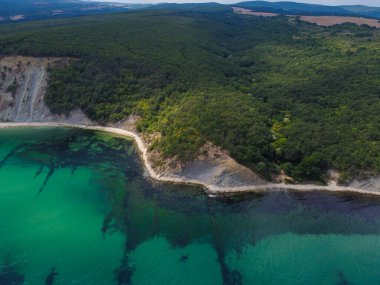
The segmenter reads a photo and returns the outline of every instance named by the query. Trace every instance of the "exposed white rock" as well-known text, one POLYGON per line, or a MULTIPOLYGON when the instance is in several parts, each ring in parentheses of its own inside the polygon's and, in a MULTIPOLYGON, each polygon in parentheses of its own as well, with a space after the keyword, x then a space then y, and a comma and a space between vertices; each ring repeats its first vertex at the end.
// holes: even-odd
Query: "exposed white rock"
POLYGON ((380 192, 380 177, 371 177, 366 179, 356 180, 352 181, 349 185, 349 187, 359 188, 365 190, 371 191, 375 191, 380 192))
POLYGON ((64 59, 46 58, 35 58, 16 56, 18 57, 7 57, 0 59, 0 121, 7 122, 58 122, 75 123, 89 125, 91 122, 80 109, 70 112, 69 116, 52 114, 44 102, 44 98, 47 90, 48 78, 48 74, 47 70, 49 65, 57 64, 60 61, 64 61, 64 59))

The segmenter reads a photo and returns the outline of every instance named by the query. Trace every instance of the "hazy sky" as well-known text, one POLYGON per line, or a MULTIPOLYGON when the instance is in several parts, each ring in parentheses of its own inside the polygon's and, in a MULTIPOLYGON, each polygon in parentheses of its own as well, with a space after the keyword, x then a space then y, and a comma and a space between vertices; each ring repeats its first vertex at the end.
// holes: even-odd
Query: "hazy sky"
MULTIPOLYGON (((358 4, 363 5, 380 7, 380 0, 286 0, 289 1, 307 3, 319 4, 330 5, 345 5, 358 4)), ((242 0, 186 0, 97 0, 104 2, 111 2, 134 3, 156 3, 160 2, 183 3, 187 3, 191 2, 192 3, 209 2, 230 3, 234 3, 244 1, 242 0)), ((282 0, 268 0, 272 2, 278 2, 282 0)))

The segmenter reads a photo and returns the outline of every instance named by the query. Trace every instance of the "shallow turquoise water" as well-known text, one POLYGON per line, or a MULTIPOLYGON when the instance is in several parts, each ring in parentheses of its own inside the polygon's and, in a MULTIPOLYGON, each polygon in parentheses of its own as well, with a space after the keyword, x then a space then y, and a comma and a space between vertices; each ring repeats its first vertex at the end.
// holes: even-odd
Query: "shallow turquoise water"
POLYGON ((274 191, 262 195, 249 194, 232 197, 209 198, 197 187, 152 184, 145 176, 131 142, 109 134, 65 128, 0 129, 0 285, 35 284, 169 284, 380 284, 380 203, 379 199, 318 193, 299 194, 274 191))

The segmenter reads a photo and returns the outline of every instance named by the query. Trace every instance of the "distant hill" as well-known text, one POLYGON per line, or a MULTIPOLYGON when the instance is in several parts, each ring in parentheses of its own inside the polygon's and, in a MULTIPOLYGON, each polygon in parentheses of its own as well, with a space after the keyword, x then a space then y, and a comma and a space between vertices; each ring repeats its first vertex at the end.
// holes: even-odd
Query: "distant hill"
POLYGON ((353 5, 349 6, 343 6, 341 7, 352 12, 358 14, 362 15, 376 18, 380 18, 380 7, 371 7, 360 5, 353 5))
POLYGON ((174 3, 162 3, 150 6, 145 9, 152 10, 158 10, 187 11, 188 13, 201 12, 201 11, 206 12, 216 13, 221 12, 228 12, 232 11, 230 5, 227 5, 214 2, 209 2, 205 3, 186 3, 182 4, 174 3))
POLYGON ((370 7, 361 5, 347 6, 328 6, 324 5, 308 4, 292 2, 278 2, 256 1, 248 1, 234 4, 233 6, 236 6, 249 9, 253 9, 257 11, 272 12, 280 14, 299 15, 328 15, 351 16, 358 16, 376 18, 380 18, 380 8, 374 7, 370 7))
POLYGON ((359 5, 343 6, 332 6, 318 5, 290 2, 279 2, 253 1, 241 2, 231 5, 226 5, 214 2, 202 3, 189 3, 181 4, 171 3, 149 4, 128 4, 79 0, 16 0, 0 0, 0 23, 25 21, 55 18, 63 18, 87 15, 129 11, 138 9, 161 10, 179 10, 213 12, 229 11, 231 6, 236 6, 263 12, 271 12, 280 14, 297 15, 327 15, 350 16, 359 16, 380 19, 380 8, 359 5))
POLYGON ((150 5, 128 4, 124 4, 101 2, 84 1, 74 0, 43 0, 39 1, 31 0, 0 0, 0 22, 15 22, 40 19, 69 17, 94 14, 114 12, 124 11, 133 9, 146 7, 150 5))

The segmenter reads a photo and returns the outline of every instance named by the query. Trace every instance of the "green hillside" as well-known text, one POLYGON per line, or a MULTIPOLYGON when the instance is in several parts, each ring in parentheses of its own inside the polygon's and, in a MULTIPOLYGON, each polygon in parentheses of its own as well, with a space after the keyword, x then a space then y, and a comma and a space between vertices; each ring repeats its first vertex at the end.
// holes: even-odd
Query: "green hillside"
POLYGON ((59 20, 0 26, 0 51, 2 55, 19 54, 34 56, 67 56, 77 58, 69 67, 52 68, 47 103, 53 112, 66 113, 79 105, 89 117, 102 123, 123 120, 133 113, 142 117, 138 127, 141 132, 160 132, 163 137, 152 145, 166 156, 176 156, 182 160, 189 160, 195 157, 199 148, 208 140, 228 150, 234 158, 268 178, 282 168, 290 175, 300 181, 311 180, 323 180, 327 169, 333 168, 342 171, 345 178, 380 174, 380 31, 348 24, 325 29, 281 16, 273 18, 252 17, 233 14, 229 7, 209 4, 204 7, 169 10, 153 10, 59 20))

